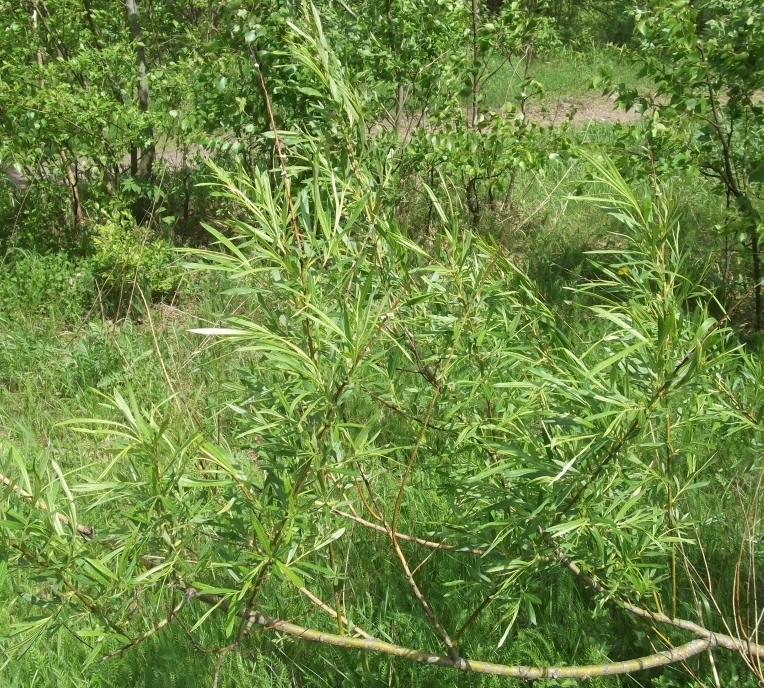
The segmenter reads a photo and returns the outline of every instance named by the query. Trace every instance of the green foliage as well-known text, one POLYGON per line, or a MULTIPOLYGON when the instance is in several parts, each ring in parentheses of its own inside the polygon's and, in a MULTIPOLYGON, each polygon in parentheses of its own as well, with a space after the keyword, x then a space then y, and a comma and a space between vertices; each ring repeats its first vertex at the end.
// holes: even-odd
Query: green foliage
POLYGON ((565 130, 546 129, 526 119, 521 111, 509 106, 502 115, 489 111, 481 113, 474 128, 461 120, 453 120, 434 132, 420 130, 413 137, 404 157, 405 171, 413 175, 418 173, 430 184, 440 182, 462 200, 466 211, 474 226, 478 226, 481 218, 495 214, 501 216, 513 210, 515 186, 518 176, 525 174, 543 174, 550 160, 565 154, 568 146, 565 130))
MULTIPOLYGON (((381 203, 395 177, 371 166, 381 159, 352 133, 362 131, 362 114, 331 59, 316 59, 324 40, 318 27, 299 32, 307 48, 294 52, 296 62, 320 75, 328 104, 349 116, 333 135, 345 135, 345 147, 333 151, 311 136, 290 132, 289 186, 266 171, 233 175, 218 167, 212 189, 239 205, 239 218, 210 230, 217 245, 196 253, 197 268, 219 272, 228 280, 232 312, 220 326, 196 328, 199 335, 225 338, 239 361, 238 381, 230 387, 233 428, 219 439, 207 438, 177 402, 143 406, 131 390, 104 398, 107 418, 72 419, 68 424, 97 439, 109 457, 104 463, 65 470, 53 459, 30 474, 11 448, 4 461, 30 500, 5 492, 3 538, 12 577, 28 566, 49 583, 46 592, 32 599, 35 618, 16 624, 18 647, 65 630, 91 642, 88 663, 111 648, 157 633, 160 619, 181 615, 192 638, 203 629, 234 643, 248 632, 246 616, 255 610, 275 618, 312 619, 297 599, 306 588, 381 637, 396 614, 422 616, 447 645, 445 627, 459 630, 459 652, 482 646, 474 611, 488 595, 496 661, 562 661, 549 639, 533 629, 544 612, 550 572, 560 567, 554 552, 561 551, 598 584, 601 597, 678 607, 676 559, 697 542, 691 500, 713 470, 741 471, 740 459, 718 453, 707 440, 715 434, 759 442, 758 398, 761 376, 721 324, 707 315, 704 290, 686 276, 675 207, 665 190, 643 199, 635 195, 609 161, 588 157, 594 184, 585 201, 603 206, 624 227, 619 251, 601 253, 600 277, 574 292, 596 325, 586 338, 539 299, 535 285, 503 253, 464 229, 434 188, 429 191, 440 232, 427 252, 400 229, 393 209, 381 203), (347 602, 382 567, 407 571, 409 558, 396 542, 398 529, 454 545, 458 566, 430 568, 424 594, 438 612, 424 612, 413 599, 388 609, 388 595, 347 602), (364 541, 341 514, 363 510, 392 540, 392 548, 343 564, 364 541), (81 539, 74 526, 86 519, 97 524, 96 539, 81 539), (132 631, 137 607, 142 631, 132 631), (736 380, 733 391, 717 382, 736 380), (446 506, 417 513, 426 504, 446 506)), ((599 658, 608 654, 594 642, 586 650, 599 658)), ((399 643, 413 643, 404 626, 399 643)))
POLYGON ((540 3, 542 12, 550 17, 561 41, 575 48, 580 49, 596 44, 610 43, 618 45, 628 44, 632 37, 634 22, 632 12, 635 3, 622 0, 548 0, 540 3))
POLYGON ((40 254, 16 250, 7 254, 0 268, 0 301, 3 305, 0 319, 17 318, 33 313, 50 317, 58 317, 67 322, 77 322, 85 309, 92 300, 93 294, 92 276, 86 261, 72 259, 64 253, 40 254))
MULTIPOLYGON (((708 267, 688 238, 683 205, 654 172, 648 184, 630 185, 610 158, 572 147, 567 132, 531 124, 524 107, 541 85, 523 78, 517 106, 500 115, 484 108, 484 87, 501 58, 522 59, 558 38, 549 15, 560 3, 506 3, 500 13, 451 2, 332 3, 296 11, 293 6, 156 2, 143 40, 126 36, 123 21, 96 3, 57 6, 42 46, 47 90, 20 66, 38 64, 21 39, 31 20, 16 9, 4 69, 24 77, 15 122, 27 105, 54 117, 50 96, 74 107, 87 88, 62 89, 62 74, 80 64, 88 82, 104 81, 102 32, 115 37, 126 104, 133 102, 135 53, 145 47, 155 103, 147 111, 131 104, 135 128, 120 146, 147 150, 160 139, 179 145, 182 167, 167 180, 115 171, 80 188, 86 209, 80 240, 94 227, 88 268, 62 256, 18 255, 0 280, 8 305, 0 345, 0 577, 3 668, 10 684, 111 685, 197 685, 221 671, 219 685, 519 685, 524 665, 565 667, 544 685, 571 686, 579 664, 602 665, 685 645, 695 626, 654 615, 683 616, 719 633, 713 667, 702 641, 682 663, 635 678, 645 685, 688 685, 692 680, 745 685, 758 668, 726 652, 758 622, 761 414, 764 371, 758 353, 741 347, 715 294, 704 286, 708 267), (180 280, 169 235, 177 219, 194 218, 189 187, 196 140, 221 155, 193 204, 208 205, 208 245, 188 253, 196 299, 186 312, 149 302, 176 292, 180 280), (113 316, 146 299, 141 320, 80 321, 94 279, 113 316), (505 679, 393 661, 390 653, 444 665, 484 659, 504 665, 505 679), (541 203, 526 218, 516 198, 530 190, 541 203), (70 52, 52 65, 53 36, 70 52), (410 136, 400 127, 421 114, 424 125, 410 136), (90 23, 88 38, 72 50, 81 22, 90 23), (503 245, 484 235, 492 226, 502 230, 503 245), (564 185, 573 176, 580 182, 573 196, 564 185)), ((78 173, 81 155, 95 161, 98 147, 61 158, 66 125, 19 138, 28 168, 41 170, 31 187, 75 196, 47 177, 56 155, 78 173)), ((688 131, 655 118, 647 137, 657 170, 673 168, 664 156, 688 131)), ((632 685, 604 669, 590 681, 598 686, 632 685)))
POLYGON ((99 289, 108 302, 125 304, 135 298, 134 290, 139 289, 145 293, 146 298, 160 299, 172 296, 179 288, 182 276, 177 263, 173 246, 166 240, 151 236, 150 230, 136 225, 132 217, 128 213, 115 214, 96 227, 93 239, 93 254, 88 263, 99 289))

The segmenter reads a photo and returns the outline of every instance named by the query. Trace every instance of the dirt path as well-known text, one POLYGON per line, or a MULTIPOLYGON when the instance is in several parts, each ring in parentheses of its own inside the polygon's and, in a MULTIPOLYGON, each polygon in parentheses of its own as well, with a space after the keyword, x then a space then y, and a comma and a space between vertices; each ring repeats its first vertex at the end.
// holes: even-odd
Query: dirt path
POLYGON ((526 115, 533 121, 546 125, 556 125, 564 123, 568 119, 569 113, 573 112, 571 121, 574 126, 587 125, 593 123, 616 124, 616 123, 627 124, 634 123, 640 119, 640 115, 633 110, 627 111, 615 107, 613 98, 582 95, 561 97, 554 99, 549 99, 541 105, 533 104, 526 107, 526 115))

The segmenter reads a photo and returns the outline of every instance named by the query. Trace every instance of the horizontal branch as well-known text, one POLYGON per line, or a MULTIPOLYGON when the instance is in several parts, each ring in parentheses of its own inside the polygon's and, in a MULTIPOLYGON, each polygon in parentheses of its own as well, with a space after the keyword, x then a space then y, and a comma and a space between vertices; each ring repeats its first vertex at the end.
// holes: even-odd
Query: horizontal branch
MULTIPOLYGON (((478 556, 482 556, 486 553, 483 550, 464 547, 464 548, 435 541, 431 541, 402 533, 396 532, 396 539, 415 543, 428 548, 454 552, 462 552, 478 556)), ((388 529, 381 525, 371 522, 356 515, 346 513, 335 508, 330 511, 335 515, 351 520, 365 527, 385 534, 389 534, 388 529)))
MULTIPOLYGON (((301 640, 339 647, 394 656, 411 661, 458 670, 463 672, 533 680, 544 678, 569 678, 578 679, 638 672, 684 661, 713 647, 715 643, 713 639, 697 639, 672 649, 631 660, 583 666, 535 667, 499 664, 463 659, 454 660, 447 656, 437 655, 379 640, 363 639, 323 632, 273 618, 256 611, 239 610, 238 614, 252 626, 256 625, 266 629, 279 632, 301 640)), ((227 600, 217 595, 187 592, 191 597, 227 612, 230 607, 227 600)))
MULTIPOLYGON (((27 501, 32 501, 35 507, 44 512, 49 512, 46 504, 40 500, 34 500, 32 495, 21 488, 13 481, 4 475, 0 474, 0 482, 13 490, 17 494, 27 501)), ((93 527, 78 524, 74 524, 75 528, 80 535, 86 538, 92 538, 95 532, 93 527)), ((63 526, 69 526, 70 520, 64 515, 58 512, 53 512, 52 516, 58 520, 63 526)))
MULTIPOLYGON (((713 645, 738 652, 747 656, 764 658, 764 645, 762 645, 728 635, 715 633, 693 622, 677 618, 672 618, 664 614, 650 611, 626 601, 611 597, 612 601, 623 609, 637 616, 654 622, 672 626, 690 632, 703 639, 711 641, 713 645)), ((548 533, 542 532, 542 536, 550 547, 554 549, 555 557, 559 563, 566 567, 583 583, 597 592, 607 594, 607 590, 597 581, 582 571, 572 559, 562 552, 548 533)))
MULTIPOLYGON (((643 608, 623 600, 611 597, 611 601, 634 615, 654 622, 672 626, 690 632, 702 639, 711 640, 715 646, 734 651, 753 657, 764 658, 764 646, 728 635, 714 632, 689 620, 675 618, 643 608)), ((555 559, 569 570, 587 586, 600 593, 607 594, 607 590, 597 581, 585 573, 566 555, 561 551, 548 533, 541 531, 541 535, 554 552, 555 559)), ((428 548, 449 551, 469 553, 478 556, 483 556, 484 552, 478 549, 460 548, 442 543, 428 540, 397 532, 398 539, 415 543, 428 548)), ((353 521, 381 533, 388 533, 386 528, 355 515, 332 508, 333 514, 353 521)))
MULTIPOLYGON (((544 678, 581 678, 634 672, 682 661, 715 646, 753 657, 764 658, 764 645, 713 632, 695 623, 647 610, 627 602, 611 598, 615 603, 636 616, 691 632, 700 638, 676 648, 637 659, 607 664, 572 667, 551 667, 539 668, 503 665, 445 657, 391 644, 373 638, 353 624, 351 629, 365 638, 355 638, 322 632, 270 618, 257 612, 238 612, 251 623, 309 641, 386 654, 424 663, 477 673, 529 679, 544 678)), ((551 537, 542 531, 542 536, 554 550, 556 559, 589 587, 600 593, 607 593, 603 586, 585 573, 566 555, 559 549, 551 537)), ((46 505, 5 476, 0 473, 0 483, 9 487, 18 495, 42 511, 49 512, 46 505)), ((478 554, 480 550, 458 549, 452 546, 400 534, 398 538, 436 549, 467 552, 478 554)), ((193 598, 228 609, 227 601, 213 595, 196 593, 191 587, 186 592, 193 598)), ((367 527, 387 533, 386 528, 334 509, 335 514, 357 522, 367 527)), ((76 531, 85 538, 92 538, 96 529, 90 526, 73 524, 76 531)), ((70 525, 70 520, 62 514, 53 512, 53 516, 64 525, 70 525)), ((344 620, 350 629, 351 624, 344 620)))

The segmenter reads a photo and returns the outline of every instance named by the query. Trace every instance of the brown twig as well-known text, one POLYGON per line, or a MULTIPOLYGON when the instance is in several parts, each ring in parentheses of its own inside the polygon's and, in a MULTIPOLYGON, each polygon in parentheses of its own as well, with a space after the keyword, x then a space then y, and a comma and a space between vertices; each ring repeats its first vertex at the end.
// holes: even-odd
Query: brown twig
MULTIPOLYGON (((299 592, 317 606, 325 612, 336 619, 338 616, 337 612, 306 588, 301 586, 299 592)), ((343 615, 338 619, 349 632, 354 633, 368 640, 375 640, 375 638, 349 620, 343 615)))
POLYGON ((449 655, 450 659, 454 662, 454 666, 459 666, 463 662, 460 658, 454 643, 440 621, 419 587, 409 566, 408 561, 401 548, 397 538, 397 534, 390 528, 388 530, 394 550, 400 562, 407 580, 415 597, 419 603, 424 613, 433 629, 445 646, 449 655))
POLYGON ((302 238, 299 229, 294 203, 291 192, 291 186, 286 165, 286 156, 283 149, 276 125, 271 103, 270 97, 260 63, 256 61, 255 65, 258 75, 259 84, 264 101, 271 131, 274 138, 274 142, 284 184, 285 196, 286 196, 296 245, 298 249, 302 247, 302 238))
MULTIPOLYGON (((397 537, 397 525, 406 488, 414 467, 419 451, 435 409, 436 404, 444 387, 448 370, 455 355, 460 336, 458 333, 454 338, 443 364, 438 371, 440 377, 434 380, 432 396, 415 442, 412 448, 396 495, 391 522, 388 530, 394 549, 404 570, 405 576, 431 625, 444 644, 453 662, 459 665, 461 661, 452 640, 425 599, 412 574, 406 558, 401 549, 397 537)), ((484 270, 478 282, 474 296, 468 303, 462 318, 462 324, 466 323, 469 317, 484 283, 499 257, 498 252, 484 270)))
MULTIPOLYGON (((428 548, 453 552, 462 552, 478 556, 484 556, 485 551, 480 549, 464 548, 435 541, 427 540, 402 533, 396 531, 396 538, 400 540, 412 542, 428 548)), ((358 516, 346 513, 336 509, 332 509, 332 513, 336 515, 353 521, 365 527, 385 534, 389 534, 388 529, 381 525, 373 523, 358 516)))

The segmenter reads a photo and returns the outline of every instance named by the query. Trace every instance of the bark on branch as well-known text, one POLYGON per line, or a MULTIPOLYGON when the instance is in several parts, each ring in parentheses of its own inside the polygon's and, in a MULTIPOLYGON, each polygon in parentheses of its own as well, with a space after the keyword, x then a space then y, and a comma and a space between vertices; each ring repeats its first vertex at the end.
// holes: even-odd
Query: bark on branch
MULTIPOLYGON (((705 651, 718 647, 739 652, 750 657, 764 658, 764 646, 713 632, 695 623, 652 612, 623 601, 615 601, 625 610, 639 617, 665 624, 693 633, 699 638, 679 646, 636 659, 592 665, 536 667, 500 664, 471 660, 459 656, 455 657, 439 655, 378 640, 345 620, 347 626, 363 637, 359 638, 320 631, 271 617, 256 610, 242 609, 236 613, 245 623, 244 628, 250 630, 255 626, 282 633, 301 640, 350 649, 384 654, 422 663, 449 668, 465 672, 526 679, 557 678, 569 678, 578 679, 638 672, 684 661, 705 651)), ((149 631, 119 649, 118 653, 136 645, 168 625, 188 601, 198 600, 227 612, 230 608, 229 602, 221 596, 199 592, 191 585, 181 587, 183 598, 167 617, 149 631)), ((568 557, 562 553, 548 534, 542 533, 542 537, 553 547, 557 560, 591 588, 599 592, 605 592, 604 587, 585 573, 568 557)), ((0 473, 0 482, 24 500, 30 501, 38 509, 48 512, 47 506, 0 473)), ((52 516, 65 525, 69 525, 83 538, 92 538, 94 531, 93 527, 72 523, 65 515, 53 511, 52 516)), ((325 611, 329 607, 306 590, 300 591, 325 611)), ((108 546, 108 541, 99 541, 99 545, 108 546)), ((148 567, 152 565, 143 559, 142 563, 148 567)), ((420 539, 411 538, 415 543, 420 539)))
MULTIPOLYGON (((506 665, 469 660, 462 657, 455 660, 447 656, 437 655, 379 640, 372 640, 328 633, 273 618, 254 610, 241 610, 237 614, 246 620, 251 627, 257 626, 306 641, 398 657, 412 661, 459 670, 464 672, 534 680, 545 678, 567 678, 580 679, 637 672, 684 661, 713 647, 716 643, 711 639, 697 639, 674 648, 636 659, 595 665, 536 667, 506 665)), ((198 593, 191 597, 227 612, 230 606, 226 600, 216 595, 198 593)))
MULTIPOLYGON (((140 112, 144 115, 148 113, 150 101, 148 72, 145 47, 143 41, 136 0, 124 0, 126 14, 131 40, 134 44, 135 48, 138 73, 138 99, 140 112)), ((146 136, 149 144, 142 148, 140 154, 135 146, 131 152, 131 174, 142 179, 150 179, 156 150, 153 140, 153 128, 150 124, 146 129, 146 136)))

